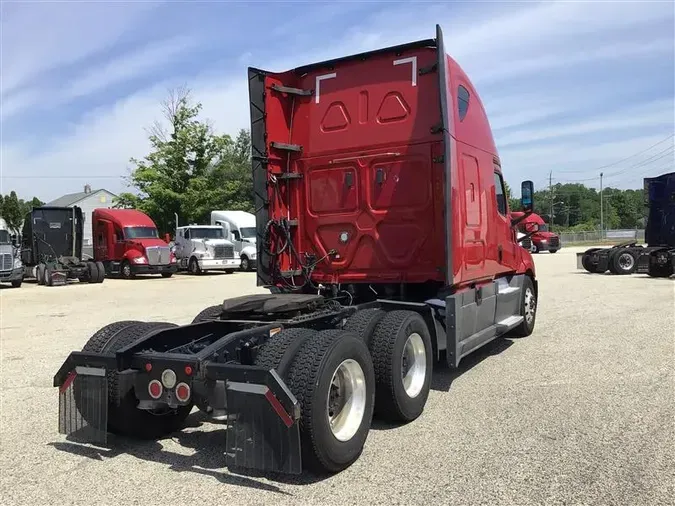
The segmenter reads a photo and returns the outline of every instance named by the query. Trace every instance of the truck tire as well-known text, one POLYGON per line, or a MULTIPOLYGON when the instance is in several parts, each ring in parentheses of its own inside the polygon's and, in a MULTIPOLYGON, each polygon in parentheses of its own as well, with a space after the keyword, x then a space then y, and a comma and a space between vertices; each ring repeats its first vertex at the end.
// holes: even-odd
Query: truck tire
POLYGON ((47 286, 53 286, 52 271, 52 269, 48 266, 46 266, 44 273, 44 284, 47 286))
POLYGON ((201 270, 197 261, 195 257, 191 257, 189 261, 188 268, 188 272, 193 275, 196 275, 201 274, 201 270))
POLYGON ((161 277, 164 278, 170 278, 174 275, 173 274, 172 272, 164 272, 166 273, 161 273, 161 277))
POLYGON ((245 272, 252 270, 250 261, 246 255, 243 255, 241 258, 240 269, 245 272))
POLYGON ((637 260, 633 252, 627 249, 621 249, 614 252, 610 257, 610 270, 615 274, 623 275, 632 274, 637 268, 637 260))
POLYGON ((105 277, 105 266, 102 261, 97 261, 96 264, 98 271, 98 283, 102 283, 104 281, 105 277))
POLYGON ((35 273, 37 284, 40 285, 45 285, 45 275, 46 265, 41 263, 37 265, 35 273))
POLYGON ((300 432, 303 464, 307 470, 317 473, 334 473, 346 469, 360 456, 369 433, 375 398, 375 380, 372 360, 367 347, 361 338, 354 334, 340 330, 321 331, 305 341, 298 351, 289 371, 287 384, 301 406, 300 432))
POLYGON ((615 266, 614 259, 618 252, 619 254, 619 249, 611 249, 608 255, 608 271, 612 274, 618 274, 618 273, 615 268, 615 266))
POLYGON ((372 308, 358 311, 348 319, 344 327, 344 330, 352 332, 360 336, 369 347, 375 327, 386 314, 386 312, 378 308, 372 308))
MULTIPOLYGON (((118 371, 108 371, 108 431, 115 434, 140 439, 155 439, 180 429, 193 408, 193 403, 173 409, 168 408, 160 413, 137 409, 137 400, 132 389, 119 399, 118 386, 118 371)), ((132 343, 152 331, 162 328, 178 327, 174 324, 165 322, 141 322, 125 321, 109 325, 93 336, 87 344, 92 343, 92 349, 82 351, 114 352, 132 343), (98 349, 94 351, 94 340, 98 349)))
POLYGON ((98 281, 99 275, 98 268, 95 262, 88 262, 87 265, 87 270, 88 274, 87 279, 89 283, 97 283, 98 281))
POLYGON ((523 322, 509 333, 509 336, 516 337, 526 337, 532 334, 535 326, 537 305, 536 294, 533 281, 527 274, 522 288, 521 299, 520 315, 524 317, 523 322))
POLYGON ((120 276, 124 279, 130 279, 134 277, 134 274, 131 267, 131 263, 127 260, 125 260, 121 263, 120 270, 120 276))
POLYGON ((20 279, 11 281, 11 286, 14 288, 20 288, 22 284, 23 279, 21 277, 20 279))
POLYGON ((269 369, 274 369, 281 378, 285 380, 287 377, 288 371, 299 349, 304 343, 308 339, 314 336, 318 332, 312 329, 302 328, 293 328, 291 329, 286 329, 273 336, 261 346, 255 361, 255 365, 269 369))
POLYGON ((215 306, 210 306, 201 311, 197 316, 195 316, 191 323, 193 324, 206 321, 216 320, 220 319, 223 310, 222 305, 213 305, 215 306))
POLYGON ((599 269, 598 269, 596 264, 592 263, 590 260, 590 256, 593 252, 597 251, 602 248, 592 248, 585 251, 582 257, 582 265, 587 272, 592 273, 599 273, 599 269))
POLYGON ((421 415, 428 397, 432 377, 433 353, 430 333, 424 319, 416 312, 405 310, 396 310, 387 313, 377 325, 371 338, 370 351, 373 359, 376 384, 375 416, 390 422, 410 422, 421 415))
POLYGON ((659 266, 650 264, 648 268, 648 276, 655 278, 666 278, 671 276, 674 272, 672 264, 668 265, 659 266))

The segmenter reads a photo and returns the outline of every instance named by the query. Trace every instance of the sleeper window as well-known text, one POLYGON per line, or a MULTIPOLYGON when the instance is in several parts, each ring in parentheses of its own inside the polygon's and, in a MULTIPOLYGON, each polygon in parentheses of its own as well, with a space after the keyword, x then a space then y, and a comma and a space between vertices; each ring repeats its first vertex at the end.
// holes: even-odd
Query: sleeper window
POLYGON ((460 85, 458 88, 457 97, 458 98, 457 103, 459 118, 460 122, 463 121, 468 111, 470 95, 468 90, 464 86, 460 85))

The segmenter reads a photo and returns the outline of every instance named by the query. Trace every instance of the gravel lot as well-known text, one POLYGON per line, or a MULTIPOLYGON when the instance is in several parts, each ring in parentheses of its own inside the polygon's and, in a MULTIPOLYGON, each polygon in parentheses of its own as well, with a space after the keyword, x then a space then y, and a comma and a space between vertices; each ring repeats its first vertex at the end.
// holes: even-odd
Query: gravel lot
POLYGON ((188 429, 158 442, 138 444, 110 437, 110 449, 72 445, 57 433, 58 395, 51 378, 71 350, 79 349, 99 327, 121 318, 188 323, 201 309, 226 297, 257 292, 253 274, 183 276, 127 281, 108 279, 102 284, 48 288, 27 283, 20 289, 1 289, 1 414, 0 495, 2 504, 190 504, 200 500, 226 504, 628 504, 643 505, 672 504, 675 493, 674 375, 675 281, 636 276, 589 275, 576 270, 575 248, 535 256, 540 286, 539 314, 534 334, 521 340, 500 340, 466 360, 459 371, 437 370, 425 413, 407 426, 389 427, 374 423, 362 457, 344 473, 318 481, 311 476, 288 478, 236 475, 223 468, 219 439, 224 443, 224 426, 210 423, 195 411, 188 429))

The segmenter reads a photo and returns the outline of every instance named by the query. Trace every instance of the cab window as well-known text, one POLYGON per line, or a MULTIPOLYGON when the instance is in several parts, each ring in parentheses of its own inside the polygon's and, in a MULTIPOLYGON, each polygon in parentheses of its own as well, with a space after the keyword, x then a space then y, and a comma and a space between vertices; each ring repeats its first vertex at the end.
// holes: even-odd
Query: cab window
POLYGON ((502 177, 500 173, 495 172, 494 175, 495 188, 496 204, 498 210, 501 215, 506 216, 508 211, 507 207, 507 203, 506 194, 504 186, 502 177))

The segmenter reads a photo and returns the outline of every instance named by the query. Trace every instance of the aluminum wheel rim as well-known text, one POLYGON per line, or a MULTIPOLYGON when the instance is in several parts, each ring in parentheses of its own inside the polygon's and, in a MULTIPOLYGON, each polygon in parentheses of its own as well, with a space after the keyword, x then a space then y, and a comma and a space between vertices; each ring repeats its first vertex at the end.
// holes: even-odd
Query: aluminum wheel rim
POLYGON ((536 303, 534 295, 531 289, 527 287, 525 294, 525 318, 528 324, 531 324, 534 319, 536 308, 536 303))
POLYGON ((403 386, 406 393, 410 398, 415 398, 422 390, 425 382, 427 370, 426 363, 426 350, 424 342, 419 333, 412 333, 407 339, 402 352, 401 375, 403 386))
POLYGON ((131 269, 129 264, 125 264, 123 267, 123 273, 125 277, 126 277, 130 276, 131 272, 131 269))
POLYGON ((628 253, 625 253, 621 254, 618 260, 619 266, 620 266, 622 270, 628 270, 632 269, 633 266, 635 261, 632 255, 628 253))
POLYGON ((352 359, 346 359, 338 366, 332 377, 327 398, 326 407, 329 426, 334 437, 340 441, 348 441, 356 434, 364 418, 366 403, 366 385, 365 374, 359 363, 352 359))

